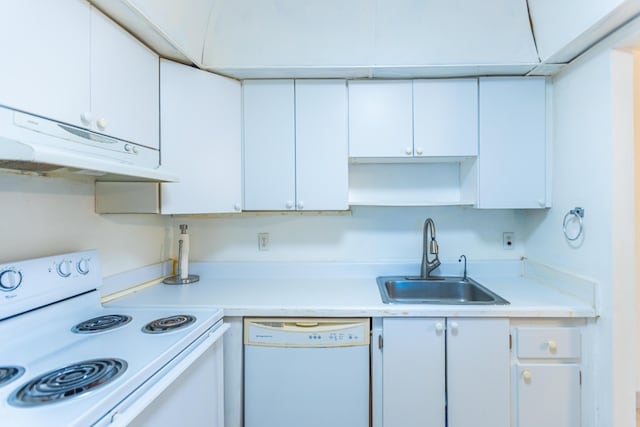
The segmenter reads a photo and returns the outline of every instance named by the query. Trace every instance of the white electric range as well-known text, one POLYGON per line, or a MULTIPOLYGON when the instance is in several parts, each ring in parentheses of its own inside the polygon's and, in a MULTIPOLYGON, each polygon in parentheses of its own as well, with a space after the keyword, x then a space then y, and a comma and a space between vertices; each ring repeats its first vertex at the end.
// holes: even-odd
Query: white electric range
POLYGON ((93 250, 4 264, 0 264, 0 384, 0 416, 3 424, 14 426, 39 426, 176 425, 223 425, 222 394, 222 337, 228 326, 222 323, 222 310, 187 307, 165 308, 114 308, 101 306, 98 289, 101 283, 98 254, 93 250))

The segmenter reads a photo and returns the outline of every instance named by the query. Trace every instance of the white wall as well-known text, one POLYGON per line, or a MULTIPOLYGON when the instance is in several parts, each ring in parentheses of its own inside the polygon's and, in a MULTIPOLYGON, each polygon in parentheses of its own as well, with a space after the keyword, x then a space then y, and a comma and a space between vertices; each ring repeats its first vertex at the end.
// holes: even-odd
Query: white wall
POLYGON ((546 216, 531 214, 531 235, 526 244, 526 253, 529 258, 578 274, 592 278, 599 282, 600 315, 596 327, 596 344, 595 367, 599 426, 635 426, 635 289, 633 261, 634 248, 633 235, 633 169, 632 98, 632 55, 601 49, 569 67, 554 78, 553 97, 553 206, 546 216), (584 237, 573 246, 563 237, 562 224, 565 213, 577 205, 585 208, 584 237))
POLYGON ((191 259, 197 261, 407 261, 419 262, 422 250, 422 226, 427 217, 434 218, 441 259, 457 261, 460 254, 466 254, 469 260, 500 259, 516 259, 523 255, 526 228, 523 221, 524 214, 509 210, 484 211, 460 207, 408 208, 386 207, 354 207, 351 215, 249 214, 234 217, 214 218, 180 217, 174 219, 173 230, 181 223, 188 223, 191 236, 191 259), (505 231, 515 232, 515 246, 513 250, 503 250, 501 233, 505 231), (258 251, 258 232, 268 232, 270 236, 270 250, 258 251))
POLYGON ((0 263, 86 249, 97 249, 102 262, 102 274, 106 276, 159 262, 169 256, 170 238, 167 218, 153 215, 98 215, 94 213, 94 185, 90 179, 78 180, 69 180, 58 178, 49 178, 8 173, 0 173, 0 263))

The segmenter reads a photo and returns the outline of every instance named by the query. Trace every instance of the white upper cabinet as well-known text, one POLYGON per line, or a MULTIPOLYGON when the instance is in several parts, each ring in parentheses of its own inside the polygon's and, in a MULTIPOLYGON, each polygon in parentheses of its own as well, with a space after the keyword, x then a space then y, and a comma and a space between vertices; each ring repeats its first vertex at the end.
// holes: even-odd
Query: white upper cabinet
POLYGON ((479 82, 479 142, 478 173, 478 208, 542 208, 547 206, 546 131, 545 127, 546 115, 546 86, 544 78, 481 78, 479 82))
POLYGON ((147 48, 99 11, 92 9, 91 20, 91 105, 90 114, 92 119, 90 125, 93 130, 153 148, 159 148, 159 116, 158 112, 159 98, 159 57, 147 48))
POLYGON ((3 77, 0 82, 0 104, 144 145, 154 148, 159 147, 158 96, 158 56, 83 0, 68 0, 57 2, 26 0, 11 5, 0 17, 0 36, 5 41, 0 62, 3 77))
POLYGON ((349 157, 370 158, 452 157, 473 156, 478 155, 478 86, 477 79, 431 79, 427 80, 401 81, 403 80, 349 81, 349 157))
POLYGON ((347 113, 346 83, 342 80, 330 81, 251 80, 243 82, 244 136, 244 210, 343 210, 348 208, 347 113))
POLYGON ((296 80, 295 85, 296 173, 296 210, 348 210, 348 148, 347 89, 345 80, 296 80))
POLYGON ((295 208, 295 123, 294 100, 294 80, 258 80, 243 82, 244 157, 244 210, 291 210, 295 208))
POLYGON ((414 150, 417 155, 432 156, 476 156, 478 152, 478 84, 477 79, 434 79, 430 80, 413 80, 413 132, 414 150))
POLYGON ((0 81, 0 104, 82 127, 81 114, 90 107, 90 6, 83 0, 54 1, 22 0, 13 2, 5 2, 0 18, 0 37, 2 41, 2 55, 0 55, 0 66, 2 77, 0 81))
POLYGON ((413 138, 412 99, 412 82, 400 80, 387 80, 383 81, 349 81, 349 157, 410 157, 414 155, 413 138))
POLYGON ((180 183, 161 183, 161 213, 166 214, 191 214, 236 212, 241 210, 242 197, 241 122, 241 85, 237 81, 173 62, 161 60, 161 108, 162 161, 164 166, 180 174, 180 183))

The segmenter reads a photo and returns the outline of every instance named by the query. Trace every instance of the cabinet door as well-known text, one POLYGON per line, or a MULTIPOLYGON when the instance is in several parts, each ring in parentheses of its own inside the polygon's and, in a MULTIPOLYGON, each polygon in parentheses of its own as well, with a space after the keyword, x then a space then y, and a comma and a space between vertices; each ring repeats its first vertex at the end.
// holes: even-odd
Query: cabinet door
POLYGON ((518 364, 516 368, 515 379, 517 390, 517 427, 538 427, 542 426, 581 427, 581 412, 580 403, 581 399, 580 374, 579 366, 575 364, 518 364))
POLYGON ((405 157, 413 155, 412 81, 392 80, 388 81, 349 81, 349 157, 405 157))
POLYGON ((410 427, 445 426, 445 352, 444 319, 424 318, 384 318, 383 323, 383 340, 382 367, 383 426, 388 427, 410 427))
POLYGON ((96 131, 154 148, 159 149, 159 57, 135 39, 128 33, 96 9, 92 9, 91 20, 91 101, 92 127, 96 131))
POLYGON ((414 152, 418 156, 476 156, 478 152, 478 84, 476 79, 433 79, 431 80, 414 80, 413 85, 414 152))
POLYGON ((295 148, 294 113, 294 80, 245 80, 243 84, 244 153, 244 209, 249 210, 291 210, 295 208, 295 148))
POLYGON ((296 166, 296 210, 348 210, 348 154, 347 93, 346 82, 341 80, 300 80, 295 82, 295 125, 296 135, 295 144, 296 166))
POLYGON ((478 161, 478 208, 540 208, 546 206, 546 175, 545 84, 544 78, 481 78, 479 84, 479 147, 480 153, 478 161))
POLYGON ((0 16, 0 37, 2 44, 0 90, 0 104, 75 125, 81 125, 81 114, 88 111, 90 107, 90 6, 82 0, 51 1, 21 0, 10 2, 4 2, 0 16))
POLYGON ((161 60, 161 106, 162 162, 165 167, 180 174, 180 183, 162 183, 161 188, 162 214, 214 213, 234 212, 240 210, 242 197, 241 148, 241 86, 237 81, 169 61, 161 60))
POLYGON ((509 427, 510 423, 510 376, 509 323, 508 319, 447 319, 447 383, 448 427, 509 427))

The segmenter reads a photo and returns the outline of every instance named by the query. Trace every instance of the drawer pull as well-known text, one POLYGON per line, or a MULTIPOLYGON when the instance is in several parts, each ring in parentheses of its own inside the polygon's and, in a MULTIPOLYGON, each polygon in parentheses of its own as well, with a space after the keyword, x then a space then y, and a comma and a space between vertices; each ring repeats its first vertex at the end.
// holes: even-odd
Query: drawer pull
POLYGON ((531 381, 532 375, 530 371, 528 370, 524 370, 521 375, 525 383, 530 383, 531 381))
POLYGON ((550 353, 556 353, 557 351, 557 345, 556 341, 552 340, 550 340, 547 342, 547 346, 550 353))

